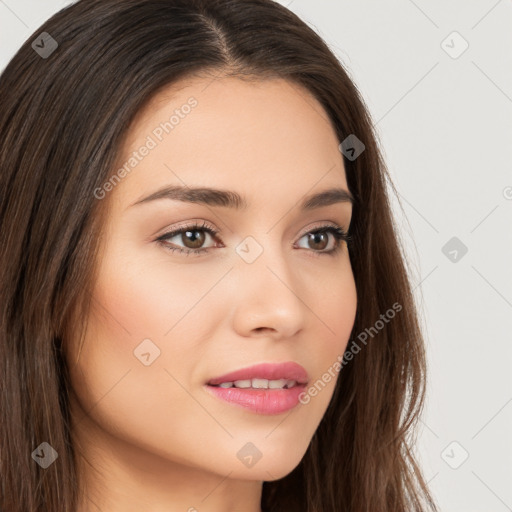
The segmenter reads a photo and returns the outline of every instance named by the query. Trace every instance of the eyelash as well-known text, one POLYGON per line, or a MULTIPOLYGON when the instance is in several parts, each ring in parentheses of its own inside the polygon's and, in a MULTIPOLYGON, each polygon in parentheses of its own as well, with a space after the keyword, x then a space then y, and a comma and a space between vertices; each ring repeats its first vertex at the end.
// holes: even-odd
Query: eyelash
MULTIPOLYGON (((195 224, 188 226, 184 226, 162 235, 154 241, 165 247, 164 248, 173 252, 185 253, 187 256, 192 253, 199 254, 204 254, 209 252, 211 248, 190 249, 186 248, 169 246, 166 242, 171 238, 187 231, 204 231, 211 235, 212 239, 217 239, 218 231, 210 227, 205 223, 202 225, 195 224)), ((313 233, 331 233, 334 237, 337 243, 335 248, 328 251, 317 251, 311 250, 314 256, 327 255, 334 256, 340 251, 342 246, 340 241, 345 241, 349 246, 352 241, 352 237, 344 230, 340 226, 324 225, 304 233, 300 238, 313 233)))

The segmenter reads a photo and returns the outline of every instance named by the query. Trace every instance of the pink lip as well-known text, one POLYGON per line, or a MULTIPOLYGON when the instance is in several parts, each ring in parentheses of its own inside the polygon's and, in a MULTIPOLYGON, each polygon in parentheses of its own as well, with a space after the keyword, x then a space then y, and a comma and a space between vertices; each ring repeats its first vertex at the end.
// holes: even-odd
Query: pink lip
POLYGON ((305 389, 305 385, 297 385, 289 389, 255 389, 223 388, 206 385, 205 387, 208 392, 223 400, 236 406, 251 410, 259 414, 266 414, 270 415, 283 413, 295 407, 299 402, 299 398, 305 389))
POLYGON ((226 382, 233 382, 237 380, 246 380, 255 378, 259 378, 271 380, 277 380, 281 379, 294 380, 301 384, 306 384, 309 379, 307 372, 301 365, 293 362, 287 362, 276 364, 264 363, 255 365, 250 367, 238 370, 209 380, 207 384, 212 385, 217 385, 226 382))
POLYGON ((210 380, 205 386, 206 390, 219 398, 237 406, 248 409, 260 414, 280 414, 296 406, 299 402, 299 396, 304 390, 309 379, 307 372, 303 367, 293 362, 277 364, 260 364, 247 368, 235 371, 210 380), (238 380, 249 380, 247 379, 259 378, 271 380, 287 379, 297 381, 296 385, 288 389, 279 389, 223 388, 215 386, 224 382, 232 382, 238 380))

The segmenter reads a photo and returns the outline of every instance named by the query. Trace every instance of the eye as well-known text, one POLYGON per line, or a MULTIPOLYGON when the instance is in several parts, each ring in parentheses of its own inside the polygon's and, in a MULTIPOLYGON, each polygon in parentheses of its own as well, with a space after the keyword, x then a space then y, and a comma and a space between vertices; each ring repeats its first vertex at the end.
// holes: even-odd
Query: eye
POLYGON ((207 237, 215 238, 218 233, 216 230, 208 226, 206 222, 201 225, 196 224, 179 228, 163 235, 159 237, 156 241, 169 250, 187 254, 194 253, 205 253, 210 249, 202 247, 207 237), (174 238, 176 238, 183 243, 184 243, 185 247, 176 246, 174 242, 170 245, 167 243, 174 238))
MULTIPOLYGON (((215 246, 207 247, 202 247, 207 237, 216 238, 219 233, 214 228, 209 227, 205 221, 202 225, 195 224, 178 228, 161 236, 155 241, 169 250, 187 254, 197 254, 206 253, 215 246), (183 243, 185 246, 179 246, 176 242, 183 243), (170 242, 174 238, 178 240, 170 242)), ((303 247, 299 246, 299 248, 313 249, 311 252, 316 256, 321 254, 334 255, 342 248, 342 241, 349 243, 352 237, 339 226, 335 225, 326 225, 309 231, 300 237, 299 241, 306 237, 309 247, 303 247), (328 235, 331 235, 332 245, 328 235), (325 249, 330 245, 328 250, 325 249)))
POLYGON ((307 249, 309 248, 313 248, 313 253, 316 257, 321 254, 335 255, 342 247, 342 241, 349 243, 351 240, 351 236, 339 226, 326 225, 314 230, 311 230, 301 237, 301 239, 306 238, 307 249), (329 234, 332 235, 332 244, 330 245, 330 249, 326 250, 326 247, 329 246, 329 234))

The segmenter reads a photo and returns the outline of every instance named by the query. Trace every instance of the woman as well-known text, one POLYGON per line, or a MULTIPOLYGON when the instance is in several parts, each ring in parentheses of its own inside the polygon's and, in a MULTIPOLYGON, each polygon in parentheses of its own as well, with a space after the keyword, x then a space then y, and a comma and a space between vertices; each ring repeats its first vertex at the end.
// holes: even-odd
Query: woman
POLYGON ((365 105, 353 83, 324 42, 292 12, 269 0, 81 0, 53 16, 24 44, 0 77, 1 191, 1 445, 2 510, 11 512, 124 510, 167 511, 436 511, 408 439, 424 403, 425 350, 404 260, 385 188, 389 181, 365 105))

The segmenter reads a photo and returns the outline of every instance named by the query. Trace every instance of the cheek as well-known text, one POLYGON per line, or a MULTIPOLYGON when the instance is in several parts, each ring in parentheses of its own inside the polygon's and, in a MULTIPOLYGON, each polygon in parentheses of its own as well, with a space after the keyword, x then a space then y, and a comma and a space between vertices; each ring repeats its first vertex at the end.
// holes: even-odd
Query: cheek
POLYGON ((123 421, 123 433, 143 442, 144 438, 139 432, 145 432, 163 440, 169 435, 169 425, 179 428, 183 422, 176 422, 176 417, 194 417, 197 413, 197 405, 186 391, 197 378, 197 363, 201 360, 204 343, 212 333, 221 315, 220 309, 222 303, 215 294, 205 295, 218 278, 219 272, 198 275, 189 265, 188 270, 169 266, 164 253, 152 259, 143 255, 137 260, 126 256, 135 254, 135 249, 114 251, 114 246, 104 257, 93 296, 86 337, 77 363, 78 347, 73 345, 73 352, 70 357, 70 369, 73 386, 83 409, 91 412, 106 428, 119 431, 119 421, 123 421))
POLYGON ((332 272, 330 276, 324 277, 321 286, 317 288, 318 293, 311 295, 313 310, 317 317, 315 323, 317 327, 310 330, 319 333, 313 337, 314 347, 309 344, 304 355, 315 370, 315 374, 311 376, 311 381, 301 401, 304 405, 317 420, 322 416, 327 408, 332 397, 341 369, 340 361, 349 343, 355 319, 357 308, 357 292, 354 277, 348 260, 344 260, 336 272, 332 272))
MULTIPOLYGON (((183 375, 188 379, 199 356, 201 341, 211 329, 202 307, 196 305, 207 287, 190 286, 190 275, 179 271, 172 272, 172 281, 162 270, 162 265, 149 265, 142 269, 134 262, 124 262, 120 259, 116 266, 107 267, 100 273, 88 322, 88 333, 80 358, 89 375, 96 373, 100 381, 109 375, 109 381, 131 370, 130 379, 139 378, 144 382, 163 372, 165 377, 159 377, 159 384, 171 378, 165 369, 172 374, 183 375), (197 312, 201 314, 201 324, 195 321, 197 312)), ((168 382, 162 388, 170 386, 168 382)))
POLYGON ((182 267, 173 263, 163 247, 155 251, 154 243, 143 247, 136 245, 123 244, 119 241, 116 247, 115 242, 103 263, 95 294, 101 321, 113 341, 121 344, 121 349, 126 344, 133 349, 145 339, 149 338, 162 348, 168 344, 171 337, 173 346, 178 350, 188 347, 192 341, 186 333, 192 325, 198 326, 197 317, 201 314, 201 321, 208 320, 201 300, 218 278, 219 268, 212 272, 207 269, 200 272, 185 263, 182 267))
POLYGON ((354 324, 357 308, 357 290, 349 259, 347 257, 319 273, 307 283, 307 299, 305 300, 313 313, 311 317, 316 326, 311 328, 312 331, 316 330, 318 334, 315 338, 315 349, 310 351, 310 355, 318 357, 316 368, 327 370, 345 350, 354 324))
POLYGON ((180 450, 180 442, 190 438, 201 439, 200 409, 187 391, 194 376, 198 358, 198 349, 188 342, 185 318, 166 336, 162 335, 184 315, 181 311, 174 315, 169 314, 168 295, 166 302, 150 290, 152 283, 151 279, 117 279, 112 275, 108 286, 96 288, 94 306, 90 314, 87 332, 77 365, 78 348, 74 351, 70 369, 72 385, 82 409, 88 413, 102 429, 116 437, 165 457, 172 451, 174 461, 187 462, 187 452, 197 449, 190 445, 180 450), (190 421, 176 421, 186 418, 190 421))
POLYGON ((149 266, 144 269, 135 263, 120 260, 115 268, 100 275, 98 285, 94 296, 98 305, 100 320, 111 332, 112 339, 124 339, 128 337, 133 341, 154 337, 159 338, 169 330, 181 304, 188 299, 182 295, 187 292, 180 283, 179 274, 170 286, 166 286, 162 281, 162 275, 157 273, 156 268, 149 266))

